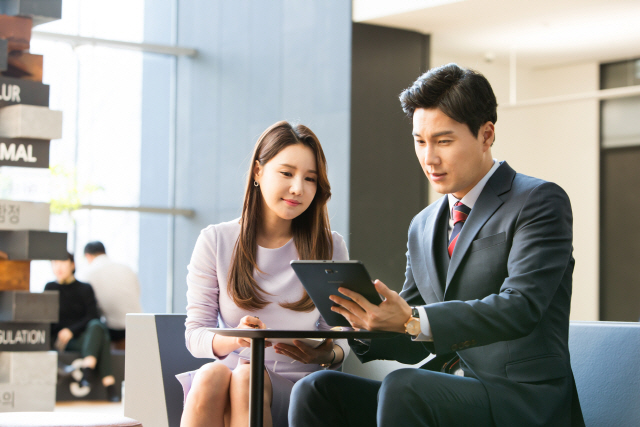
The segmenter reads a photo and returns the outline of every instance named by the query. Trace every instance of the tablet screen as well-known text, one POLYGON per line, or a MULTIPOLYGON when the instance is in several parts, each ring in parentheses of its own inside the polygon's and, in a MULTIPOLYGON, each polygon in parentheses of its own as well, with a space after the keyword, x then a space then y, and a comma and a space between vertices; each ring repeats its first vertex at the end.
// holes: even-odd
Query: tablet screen
POLYGON ((325 320, 331 326, 350 326, 349 322, 341 315, 332 311, 331 308, 334 304, 328 297, 334 295, 349 299, 338 291, 338 287, 345 287, 364 296, 370 302, 377 305, 382 302, 363 263, 357 260, 345 261, 317 261, 297 260, 291 262, 291 266, 325 320))

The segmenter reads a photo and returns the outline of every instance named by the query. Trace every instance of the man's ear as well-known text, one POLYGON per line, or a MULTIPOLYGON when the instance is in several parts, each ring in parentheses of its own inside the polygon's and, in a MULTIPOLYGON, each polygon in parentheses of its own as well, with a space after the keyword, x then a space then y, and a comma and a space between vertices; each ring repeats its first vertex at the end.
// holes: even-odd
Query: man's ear
POLYGON ((493 145, 495 138, 495 128, 492 122, 489 121, 482 125, 479 132, 480 136, 483 146, 483 150, 487 150, 493 145))

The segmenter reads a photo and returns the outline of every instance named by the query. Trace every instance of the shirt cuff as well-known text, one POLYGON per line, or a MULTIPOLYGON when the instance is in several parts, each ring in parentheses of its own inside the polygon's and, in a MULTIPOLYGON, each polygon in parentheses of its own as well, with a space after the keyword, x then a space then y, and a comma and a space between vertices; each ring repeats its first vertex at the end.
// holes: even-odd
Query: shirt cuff
POLYGON ((433 341, 432 333, 426 311, 423 305, 416 307, 420 314, 420 318, 421 332, 414 338, 411 339, 414 341, 433 341))

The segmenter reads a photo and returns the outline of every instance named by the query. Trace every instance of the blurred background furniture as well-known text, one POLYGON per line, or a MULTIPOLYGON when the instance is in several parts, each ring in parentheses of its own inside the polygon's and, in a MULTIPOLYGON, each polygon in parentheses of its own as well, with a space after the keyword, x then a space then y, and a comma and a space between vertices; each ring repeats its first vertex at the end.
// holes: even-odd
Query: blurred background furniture
POLYGON ((183 406, 183 391, 181 385, 175 377, 176 374, 197 369, 212 359, 196 359, 186 350, 185 337, 185 326, 186 314, 128 314, 126 320, 126 342, 127 354, 125 366, 125 415, 139 420, 147 426, 160 427, 179 427, 183 406))
POLYGON ((592 427, 636 426, 640 424, 640 351, 640 323, 617 322, 575 321, 570 323, 569 340, 572 366, 586 426, 592 427))

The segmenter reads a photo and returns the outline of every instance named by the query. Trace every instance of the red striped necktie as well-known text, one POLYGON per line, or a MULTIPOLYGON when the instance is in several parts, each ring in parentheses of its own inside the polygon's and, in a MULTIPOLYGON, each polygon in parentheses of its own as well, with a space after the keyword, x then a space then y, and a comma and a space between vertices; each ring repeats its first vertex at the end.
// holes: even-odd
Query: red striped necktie
POLYGON ((448 246, 448 252, 450 259, 452 255, 457 241, 462 228, 471 210, 471 209, 459 201, 455 203, 452 211, 452 215, 454 223, 453 229, 451 235, 448 246))

